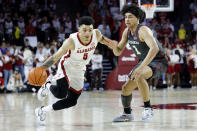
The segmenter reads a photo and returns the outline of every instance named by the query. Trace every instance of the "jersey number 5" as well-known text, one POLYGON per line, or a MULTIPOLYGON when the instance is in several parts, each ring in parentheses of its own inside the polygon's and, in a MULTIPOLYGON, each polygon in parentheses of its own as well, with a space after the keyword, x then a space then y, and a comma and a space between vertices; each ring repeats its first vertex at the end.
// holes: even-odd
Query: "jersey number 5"
POLYGON ((88 53, 84 53, 83 58, 83 60, 87 60, 88 56, 88 53))

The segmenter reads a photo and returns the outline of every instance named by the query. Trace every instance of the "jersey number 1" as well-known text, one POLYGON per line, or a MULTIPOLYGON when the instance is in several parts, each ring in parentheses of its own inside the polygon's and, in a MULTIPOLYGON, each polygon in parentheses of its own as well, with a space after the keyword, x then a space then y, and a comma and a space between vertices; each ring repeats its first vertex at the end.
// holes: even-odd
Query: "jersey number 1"
POLYGON ((138 56, 139 55, 141 54, 136 47, 137 46, 133 46, 133 47, 135 50, 138 56))
POLYGON ((87 60, 88 56, 88 53, 84 53, 83 58, 83 60, 87 60))

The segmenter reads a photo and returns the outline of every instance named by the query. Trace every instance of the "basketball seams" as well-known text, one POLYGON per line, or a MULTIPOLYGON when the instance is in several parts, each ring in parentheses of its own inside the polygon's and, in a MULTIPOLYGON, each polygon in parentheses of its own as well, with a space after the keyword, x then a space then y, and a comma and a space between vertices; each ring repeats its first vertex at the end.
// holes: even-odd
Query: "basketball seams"
POLYGON ((30 81, 32 81, 33 84, 34 82, 32 78, 31 79, 31 74, 29 77, 30 81))
POLYGON ((42 86, 45 82, 47 78, 47 74, 45 70, 39 67, 36 67, 32 69, 29 73, 29 78, 28 79, 30 84, 36 86, 42 86))
POLYGON ((34 74, 35 81, 36 83, 34 84, 38 85, 36 78, 36 74, 35 73, 36 69, 35 67, 34 74))

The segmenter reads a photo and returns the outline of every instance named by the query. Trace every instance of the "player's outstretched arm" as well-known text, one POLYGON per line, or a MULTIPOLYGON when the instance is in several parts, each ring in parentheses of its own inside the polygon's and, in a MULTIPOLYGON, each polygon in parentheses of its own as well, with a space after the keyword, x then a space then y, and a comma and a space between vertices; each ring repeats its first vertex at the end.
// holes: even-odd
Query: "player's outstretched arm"
POLYGON ((147 66, 154 58, 157 54, 159 50, 159 48, 156 42, 152 32, 148 27, 144 26, 142 26, 139 31, 139 38, 145 42, 149 48, 150 48, 148 53, 144 60, 143 61, 140 66, 141 67, 147 66))
POLYGON ((47 59, 42 65, 41 68, 47 69, 48 68, 55 63, 65 54, 66 50, 74 50, 75 46, 74 48, 74 43, 72 39, 70 38, 66 39, 63 43, 63 44, 55 54, 47 59))
POLYGON ((118 43, 117 41, 113 40, 110 39, 102 35, 100 31, 97 29, 95 29, 98 42, 100 42, 100 43, 105 45, 112 49, 116 48, 116 47, 118 43))
POLYGON ((114 48, 113 47, 113 51, 114 55, 119 56, 121 55, 127 43, 128 39, 127 40, 128 29, 126 28, 123 33, 122 36, 121 40, 118 45, 114 48))

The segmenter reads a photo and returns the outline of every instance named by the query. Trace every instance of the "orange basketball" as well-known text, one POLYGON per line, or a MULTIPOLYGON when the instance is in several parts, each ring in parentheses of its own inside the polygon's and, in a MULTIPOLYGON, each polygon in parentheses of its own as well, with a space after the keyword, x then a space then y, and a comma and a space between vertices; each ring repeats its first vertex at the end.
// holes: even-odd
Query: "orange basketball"
POLYGON ((32 68, 29 73, 28 76, 28 80, 31 85, 38 86, 42 86, 45 82, 47 78, 47 75, 46 70, 40 67, 35 67, 37 68, 32 68))

